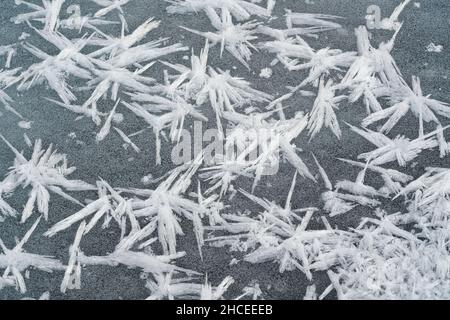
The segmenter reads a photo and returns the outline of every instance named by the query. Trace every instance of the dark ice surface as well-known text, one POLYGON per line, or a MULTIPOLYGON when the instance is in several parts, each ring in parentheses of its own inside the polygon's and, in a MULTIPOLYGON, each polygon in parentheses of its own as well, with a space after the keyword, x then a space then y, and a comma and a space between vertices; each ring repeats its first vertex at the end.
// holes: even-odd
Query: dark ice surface
MULTIPOLYGON (((163 142, 162 165, 155 166, 154 137, 150 130, 134 138, 134 142, 144 151, 138 154, 122 148, 123 141, 113 132, 100 144, 95 143, 95 134, 99 129, 88 119, 75 120, 75 115, 46 101, 44 97, 57 98, 54 92, 42 85, 18 93, 13 87, 7 91, 14 100, 14 107, 33 123, 30 130, 25 130, 32 140, 41 138, 45 145, 54 144, 59 151, 68 155, 69 163, 77 167, 71 179, 81 179, 94 184, 99 176, 115 187, 143 187, 140 178, 150 173, 157 178, 173 168, 170 159, 171 145, 163 142), (68 137, 74 131, 76 138, 68 137)), ((450 102, 450 2, 446 0, 420 0, 420 9, 411 3, 401 17, 405 22, 392 53, 406 78, 409 82, 413 74, 421 78, 423 90, 438 100, 450 102), (442 53, 429 53, 425 48, 432 42, 444 46, 442 53)), ((229 267, 230 260, 241 255, 206 246, 203 249, 204 262, 200 260, 191 224, 183 223, 186 237, 178 238, 179 249, 189 253, 176 263, 180 266, 208 274, 208 279, 216 285, 228 274, 237 280, 228 293, 228 297, 236 297, 244 287, 255 281, 259 283, 266 299, 299 299, 303 297, 306 287, 311 284, 300 271, 279 273, 277 263, 254 265, 243 262, 229 267)), ((150 294, 138 271, 121 267, 89 267, 82 269, 82 290, 70 290, 64 295, 58 291, 64 272, 48 273, 32 269, 26 283, 28 288, 27 297, 38 298, 44 291, 50 291, 51 299, 144 299, 150 294)), ((304 150, 302 156, 308 166, 316 172, 311 152, 315 154, 333 181, 344 178, 354 179, 358 170, 335 160, 339 157, 355 159, 358 154, 371 148, 363 139, 348 131, 344 122, 359 124, 365 115, 365 107, 359 104, 348 105, 344 102, 337 114, 344 133, 340 142, 325 128, 310 144, 303 134, 295 143, 304 150)), ((322 34, 318 40, 308 40, 314 48, 330 47, 356 51, 353 29, 365 22, 366 9, 372 4, 382 6, 383 16, 388 16, 399 2, 391 0, 314 0, 312 5, 299 0, 286 1, 278 0, 272 25, 283 27, 284 8, 297 12, 325 13, 342 16, 343 30, 322 34)), ((123 8, 131 31, 151 16, 162 21, 161 26, 148 36, 155 38, 171 36, 170 43, 180 42, 191 47, 198 53, 205 43, 203 38, 183 30, 179 26, 205 31, 212 29, 205 14, 168 16, 165 12, 166 2, 155 0, 133 0, 123 8)), ((299 84, 305 74, 288 72, 279 64, 273 68, 274 75, 268 79, 258 77, 260 70, 268 66, 274 57, 266 53, 255 53, 248 70, 226 52, 219 59, 219 47, 213 47, 209 64, 250 80, 257 89, 276 95, 286 93, 286 86, 299 84)), ((52 255, 67 263, 69 248, 75 235, 76 225, 50 239, 41 236, 50 226, 80 209, 52 193, 49 221, 42 221, 25 248, 29 252, 52 255)), ((27 8, 14 6, 14 0, 0 0, 0 45, 15 43, 23 31, 32 34, 27 41, 50 53, 54 48, 36 35, 25 25, 16 25, 9 20, 27 8)), ((254 193, 283 205, 295 170, 289 164, 283 164, 276 176, 264 177, 254 193)), ((115 226, 106 230, 94 230, 82 239, 82 249, 88 255, 103 255, 112 251, 119 239, 120 231, 115 226)), ((321 205, 319 196, 324 190, 323 186, 304 179, 298 179, 292 203, 293 208, 321 205)), ((1 108, 0 131, 15 147, 31 154, 23 139, 24 130, 17 125, 18 118, 1 108)), ((37 218, 36 214, 23 225, 16 219, 8 219, 0 225, 0 237, 10 249, 17 238, 21 238, 37 218)), ((438 151, 433 151, 419 157, 414 167, 408 167, 406 173, 418 177, 427 166, 450 166, 439 159, 438 151)), ((357 225, 362 217, 371 214, 363 209, 329 220, 332 225, 344 229, 357 225)), ((126 134, 145 128, 145 123, 122 108, 126 120, 119 126, 126 134)), ((402 132, 412 136, 416 135, 418 120, 407 115, 394 130, 393 134, 402 132)), ((0 143, 0 175, 5 175, 15 156, 4 143, 0 143)), ((261 209, 238 194, 232 201, 227 201, 229 211, 261 209)), ((289 101, 288 115, 300 110, 308 111, 312 106, 312 100, 298 96, 289 101)), ((19 50, 18 56, 13 59, 13 67, 26 67, 37 60, 23 50, 19 50)), ((328 285, 329 281, 325 273, 317 272, 313 280, 320 294, 328 285)), ((73 2, 82 3, 82 14, 93 13, 99 7, 87 0, 78 1, 66 0, 65 8, 73 2)), ((27 192, 16 192, 8 202, 20 211, 24 204, 27 192)), ((15 299, 23 297, 11 287, 0 291, 0 299, 15 299)), ((376 31, 373 43, 389 39, 391 32, 376 31)), ((252 180, 239 179, 238 187, 250 190, 252 180)), ((160 63, 151 70, 153 77, 160 77, 163 69, 160 63)), ((184 62, 182 58, 187 52, 166 57, 171 61, 184 62)), ((322 228, 319 212, 311 224, 311 228, 322 228)), ((389 203, 391 213, 402 209, 402 203, 389 203)), ((112 101, 104 101, 100 107, 110 110, 112 101)), ((119 27, 108 27, 108 33, 119 34, 119 27)), ((86 99, 86 92, 75 92, 80 101, 86 99)), ((80 199, 96 197, 94 193, 76 196, 80 199)), ((74 87, 85 85, 79 81, 70 83, 74 87)), ((212 120, 211 111, 205 108, 205 114, 212 120)), ((336 298, 332 292, 327 298, 336 298)), ((214 126, 214 121, 210 121, 209 127, 214 126)), ((113 12, 109 17, 117 19, 113 12)), ((189 119, 186 128, 193 123, 189 119)))

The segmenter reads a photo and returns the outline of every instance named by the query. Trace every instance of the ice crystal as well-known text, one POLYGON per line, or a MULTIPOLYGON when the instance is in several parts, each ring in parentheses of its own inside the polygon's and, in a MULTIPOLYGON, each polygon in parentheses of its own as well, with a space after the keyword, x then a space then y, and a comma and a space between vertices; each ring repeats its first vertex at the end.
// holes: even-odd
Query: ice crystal
POLYGON ((69 262, 65 271, 64 279, 61 284, 61 290, 63 293, 68 289, 80 289, 81 279, 82 265, 97 265, 116 266, 120 264, 124 265, 130 268, 137 268, 142 270, 143 272, 155 274, 156 277, 163 273, 172 272, 181 272, 196 275, 196 272, 181 268, 179 268, 171 263, 172 260, 183 256, 184 252, 171 255, 157 256, 144 252, 131 250, 131 248, 139 238, 135 235, 131 240, 128 238, 122 240, 117 246, 114 252, 104 256, 86 256, 80 248, 80 243, 87 227, 86 223, 82 221, 78 229, 74 241, 70 249, 70 253, 69 262))
POLYGON ((252 54, 251 50, 257 50, 255 46, 250 42, 258 39, 255 34, 256 30, 255 28, 260 24, 255 21, 251 21, 241 24, 233 24, 230 12, 225 8, 223 8, 220 17, 213 11, 210 16, 215 15, 212 20, 214 26, 218 31, 217 33, 209 32, 201 32, 187 28, 183 28, 189 31, 200 35, 211 41, 212 45, 220 43, 221 50, 221 58, 224 49, 230 53, 240 62, 249 69, 248 61, 250 60, 252 54))
POLYGON ((196 100, 196 104, 203 104, 208 99, 216 115, 217 126, 219 130, 219 132, 223 134, 220 118, 226 110, 234 112, 236 107, 241 107, 248 103, 263 102, 267 102, 272 98, 269 94, 253 89, 250 85, 250 83, 241 78, 231 76, 229 71, 216 70, 210 67, 208 73, 209 77, 208 80, 204 86, 198 93, 196 100))
MULTIPOLYGON (((21 222, 25 222, 33 213, 35 206, 37 206, 38 211, 44 215, 45 219, 48 218, 50 195, 50 191, 57 194, 68 200, 81 205, 81 203, 65 192, 68 191, 80 191, 93 189, 91 185, 79 180, 70 180, 65 177, 74 172, 76 168, 68 166, 66 155, 55 152, 51 144, 47 149, 43 149, 41 140, 37 140, 34 145, 32 156, 29 160, 9 143, 1 134, 0 138, 5 142, 15 155, 14 165, 11 167, 10 172, 0 184, 0 190, 2 194, 9 194, 15 191, 19 187, 25 188, 31 187, 28 200, 22 212, 21 222)), ((11 212, 11 210, 2 205, 2 211, 11 212)))
POLYGON ((146 300, 154 300, 167 299, 171 300, 178 299, 188 299, 211 300, 216 300, 223 299, 223 295, 234 281, 232 277, 227 277, 216 287, 212 287, 210 283, 209 284, 206 278, 205 284, 194 283, 191 278, 179 278, 173 279, 173 273, 163 274, 157 275, 155 280, 148 280, 146 286, 152 293, 146 300))
POLYGON ((79 78, 87 80, 91 79, 91 72, 81 66, 86 62, 86 66, 91 66, 86 57, 80 52, 87 43, 88 39, 84 38, 79 39, 74 43, 60 35, 47 33, 38 31, 39 34, 57 46, 60 51, 56 56, 51 56, 33 45, 28 43, 24 44, 24 48, 42 61, 32 65, 26 70, 20 74, 16 80, 19 84, 17 85, 18 90, 28 90, 31 86, 45 82, 56 92, 64 103, 69 104, 77 99, 72 92, 69 85, 67 83, 66 79, 69 74, 79 78))
POLYGON ((394 161, 397 161, 400 166, 406 166, 406 164, 414 159, 424 150, 433 148, 439 146, 434 136, 437 132, 435 131, 425 136, 421 136, 413 140, 411 140, 403 136, 398 136, 392 140, 380 132, 375 132, 367 129, 363 130, 350 125, 351 130, 357 133, 376 146, 378 146, 376 150, 366 153, 360 154, 357 158, 364 159, 368 162, 375 165, 380 165, 394 161))
POLYGON ((114 24, 118 24, 118 21, 105 20, 101 18, 95 18, 90 15, 81 15, 81 10, 79 5, 72 5, 67 8, 67 13, 72 14, 71 16, 65 19, 62 19, 58 21, 57 29, 58 28, 70 30, 77 30, 80 32, 85 28, 91 29, 95 31, 103 36, 107 36, 103 32, 98 29, 98 27, 103 26, 114 24))
POLYGON ((419 130, 423 131, 424 122, 433 122, 440 124, 439 120, 435 114, 446 118, 450 118, 450 106, 446 103, 430 98, 430 96, 424 96, 421 88, 420 79, 414 76, 412 78, 412 89, 404 82, 399 86, 394 94, 389 97, 390 98, 391 106, 385 109, 375 112, 363 120, 363 125, 368 126, 371 124, 387 118, 388 119, 383 125, 380 130, 382 132, 389 132, 408 111, 411 111, 419 120, 419 130))
POLYGON ((15 0, 16 5, 20 5, 23 4, 33 11, 25 13, 20 14, 13 18, 12 20, 17 24, 25 22, 29 22, 32 20, 41 21, 44 25, 44 30, 49 31, 55 31, 58 23, 60 10, 65 0, 42 0, 42 6, 36 4, 21 0, 15 0))
POLYGON ((271 13, 272 1, 268 0, 268 7, 264 8, 254 3, 244 0, 226 0, 219 2, 215 0, 165 0, 171 4, 167 8, 167 12, 170 14, 177 14, 196 13, 200 11, 205 11, 208 16, 215 10, 226 9, 239 21, 248 20, 253 14, 261 17, 268 17, 271 13))
POLYGON ((11 105, 13 101, 11 97, 3 90, 3 87, 6 87, 12 85, 15 81, 16 83, 17 75, 18 71, 19 73, 20 68, 16 68, 14 69, 4 70, 0 69, 0 101, 3 105, 5 109, 17 115, 18 117, 23 118, 11 105))
MULTIPOLYGON (((101 46, 102 48, 93 52, 88 55, 91 57, 99 57, 105 54, 108 54, 110 58, 111 58, 135 46, 146 37, 148 33, 155 29, 159 26, 160 22, 150 18, 143 23, 135 29, 131 34, 125 35, 125 28, 123 24, 122 25, 121 34, 120 38, 113 38, 107 35, 103 36, 106 39, 98 38, 92 39, 90 43, 97 46, 101 46)), ((158 42, 154 44, 158 44, 158 42)))
POLYGON ((23 248, 30 238, 38 225, 40 221, 39 217, 36 221, 20 241, 16 245, 13 249, 8 249, 0 238, 0 247, 4 253, 0 255, 0 269, 5 269, 5 271, 0 279, 0 289, 2 288, 2 284, 10 286, 13 280, 15 286, 19 289, 21 293, 25 293, 27 291, 24 277, 23 277, 22 273, 31 267, 48 272, 52 272, 54 270, 61 270, 65 267, 60 262, 52 257, 25 252, 23 248))
POLYGON ((386 42, 382 42, 377 48, 371 45, 368 31, 365 26, 360 26, 354 31, 357 39, 358 51, 358 56, 349 69, 341 83, 345 85, 365 84, 370 85, 370 82, 373 82, 373 77, 376 76, 385 86, 393 86, 403 82, 400 70, 391 54, 396 38, 398 31, 394 34, 390 40, 386 42))
POLYGON ((303 26, 308 26, 316 28, 321 29, 321 31, 326 31, 341 28, 341 25, 333 21, 334 20, 342 19, 342 17, 324 14, 299 13, 290 11, 291 10, 286 10, 286 23, 288 28, 290 29, 298 25, 303 26))
POLYGON ((376 15, 372 16, 367 16, 366 18, 368 21, 368 25, 378 28, 386 30, 391 30, 395 31, 400 29, 403 23, 398 21, 400 15, 408 4, 412 1, 410 0, 405 0, 397 6, 394 10, 389 18, 387 18, 381 19, 381 17, 376 15), (380 21, 377 20, 382 20, 380 21))
POLYGON ((338 108, 338 104, 344 99, 347 98, 343 95, 339 96, 335 96, 335 92, 337 88, 333 85, 333 81, 329 80, 326 84, 322 79, 319 84, 318 94, 310 114, 310 118, 308 124, 308 129, 312 139, 321 129, 323 125, 330 128, 337 138, 341 139, 341 130, 334 110, 338 108))
POLYGON ((183 128, 184 128, 185 117, 190 115, 196 119, 203 121, 207 121, 207 118, 198 111, 198 106, 187 103, 184 99, 178 96, 174 96, 170 98, 148 94, 140 93, 138 94, 129 94, 135 102, 134 104, 124 103, 124 105, 138 116, 143 118, 153 129, 156 136, 157 145, 156 150, 156 161, 159 165, 161 161, 159 152, 160 148, 160 140, 159 136, 161 131, 166 128, 170 130, 169 134, 171 142, 179 142, 183 128))
MULTIPOLYGON (((449 299, 450 288, 448 244, 450 240, 450 168, 426 167, 436 159, 445 164, 450 151, 447 132, 450 106, 424 93, 418 76, 408 83, 396 62, 395 42, 405 26, 400 17, 411 1, 401 0, 388 18, 370 14, 367 25, 357 27, 354 36, 346 34, 344 18, 324 13, 295 12, 284 8, 284 16, 274 16, 283 11, 283 4, 274 0, 168 0, 165 8, 170 15, 203 13, 209 21, 201 30, 195 22, 182 28, 206 39, 202 51, 166 38, 168 19, 147 17, 142 21, 130 20, 125 8, 132 5, 130 0, 93 0, 88 4, 71 4, 64 0, 14 1, 20 11, 12 20, 21 28, 17 42, 0 46, 0 57, 5 69, 0 70, 0 104, 20 118, 12 121, 5 114, 5 136, 18 129, 20 138, 33 150, 29 157, 0 136, 15 157, 0 185, 0 221, 6 229, 19 215, 15 208, 24 191, 29 194, 19 219, 24 224, 35 212, 41 215, 12 250, 7 247, 11 239, 0 240, 0 290, 13 286, 23 294, 32 269, 62 272, 61 292, 83 287, 82 273, 95 266, 101 272, 104 268, 122 266, 138 270, 149 292, 148 299, 225 299, 234 279, 223 273, 221 280, 176 265, 183 256, 196 257, 205 268, 212 256, 207 246, 226 248, 233 256, 228 266, 238 268, 240 263, 277 263, 279 272, 300 271, 311 283, 298 291, 307 300, 322 300, 333 292, 338 299, 449 299), (183 147, 188 119, 205 122, 215 119, 216 141, 224 150, 195 145, 194 159, 156 176, 148 167, 141 181, 146 187, 139 190, 131 180, 126 189, 93 176, 96 186, 68 178, 76 169, 68 165, 67 156, 32 139, 38 128, 38 118, 27 118, 40 110, 35 108, 24 117, 14 109, 24 110, 17 93, 44 84, 60 98, 44 95, 47 102, 94 121, 94 134, 91 141, 81 141, 82 132, 72 131, 66 141, 82 146, 107 147, 118 160, 120 151, 146 158, 148 150, 133 138, 151 129, 155 135, 156 171, 162 168, 165 143, 183 147), (61 196, 64 204, 75 203, 44 234, 46 242, 74 233, 74 242, 68 249, 67 265, 52 257, 23 250, 42 220, 52 212, 51 192, 61 196), (313 138, 324 128, 329 128, 344 146, 359 136, 358 144, 344 149, 345 158, 328 158, 326 169, 318 162, 335 153, 335 147, 324 144, 321 152, 313 138), (283 203, 271 192, 277 188, 271 175, 287 162, 295 169, 283 203), (361 126, 342 127, 338 110, 346 101, 367 110, 361 126), (92 236, 95 240, 100 232, 118 237, 109 251, 91 253, 92 236), (299 154, 312 149, 318 175, 311 171, 299 154), (225 58, 224 51, 239 61, 238 66, 221 65, 209 56, 225 58), (323 47, 324 36, 335 38, 346 47, 323 47), (406 114, 416 116, 417 136, 410 134, 406 114), (279 93, 278 82, 288 80, 287 92, 279 93), (127 123, 130 113, 144 120, 137 123, 127 123), (314 281, 319 270, 329 278, 314 281), (272 62, 253 59, 265 55, 273 58, 272 62), (317 183, 312 190, 301 177, 317 183), (91 194, 91 199, 77 200, 80 194, 91 194), (358 53, 350 48, 355 35, 358 53), (190 50, 182 59, 178 61, 178 53, 190 50), (354 176, 345 173, 349 168, 357 170, 354 176), (259 191, 264 181, 266 185, 264 196, 259 191), (190 247, 190 239, 196 239, 196 248, 190 247), (110 143, 119 141, 118 148, 110 148, 110 143), (306 86, 317 88, 317 92, 304 90, 306 86), (115 139, 105 141, 112 131, 115 139), (404 119, 408 127, 397 125, 404 119), (128 23, 138 26, 129 31, 128 23), (279 73, 284 67, 289 76, 279 73), (326 281, 325 290, 317 291, 326 281)), ((254 276, 234 299, 261 299, 271 287, 256 281, 254 276)), ((96 174, 84 168, 83 175, 96 174)), ((354 119, 359 119, 359 110, 355 109, 354 119)), ((48 291, 40 298, 49 299, 48 291)))
POLYGON ((255 178, 252 188, 253 191, 264 173, 271 168, 278 166, 282 157, 283 157, 303 176, 315 181, 315 179, 301 158, 298 156, 296 148, 291 142, 296 138, 304 131, 307 125, 307 117, 302 113, 298 113, 294 118, 287 120, 281 120, 269 119, 271 112, 267 114, 253 114, 249 116, 240 115, 236 113, 229 112, 224 114, 226 119, 237 124, 228 133, 225 145, 225 159, 235 161, 239 164, 245 164, 246 168, 243 172, 254 174, 255 178), (239 152, 233 151, 236 146, 239 152), (246 159, 250 156, 249 160, 246 159))
POLYGON ((356 57, 356 52, 344 52, 339 49, 324 48, 317 50, 313 49, 305 40, 298 36, 285 39, 265 42, 261 44, 262 48, 277 55, 277 59, 290 71, 309 70, 309 76, 301 82, 298 87, 302 87, 308 84, 318 85, 319 80, 322 75, 326 76, 333 72, 341 72, 352 65, 356 57))
POLYGON ((101 17, 105 15, 114 10, 118 10, 122 16, 124 12, 122 6, 123 6, 129 2, 131 1, 129 0, 90 0, 96 3, 98 5, 104 7, 96 12, 93 17, 101 17))
POLYGON ((331 217, 332 217, 344 214, 350 211, 359 205, 363 206, 376 207, 382 203, 374 198, 385 196, 382 192, 364 183, 368 166, 367 164, 363 166, 363 170, 360 171, 355 181, 341 180, 336 183, 335 188, 333 188, 331 181, 326 172, 315 157, 314 158, 318 167, 322 179, 328 191, 322 193, 321 197, 324 204, 324 210, 329 213, 331 217))
POLYGON ((6 57, 5 62, 5 68, 10 68, 12 60, 13 57, 17 54, 17 50, 15 45, 7 45, 5 46, 0 46, 0 56, 4 56, 6 57))
POLYGON ((180 224, 180 219, 183 218, 192 221, 194 213, 203 213, 206 209, 203 205, 195 202, 184 196, 184 194, 190 185, 192 177, 198 169, 202 161, 201 153, 189 166, 182 166, 175 169, 166 179, 161 182, 155 190, 133 190, 135 194, 145 198, 136 199, 133 203, 134 214, 138 217, 144 217, 153 224, 157 230, 159 241, 163 249, 164 253, 171 254, 176 253, 177 235, 183 235, 183 231, 180 224))

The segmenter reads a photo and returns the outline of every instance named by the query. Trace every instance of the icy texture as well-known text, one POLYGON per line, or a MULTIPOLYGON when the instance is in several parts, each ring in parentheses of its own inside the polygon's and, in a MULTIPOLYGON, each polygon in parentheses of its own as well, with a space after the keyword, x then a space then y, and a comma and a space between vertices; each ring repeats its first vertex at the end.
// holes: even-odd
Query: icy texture
POLYGON ((12 247, 5 234, 0 241, 0 291, 16 290, 25 295, 31 270, 40 269, 61 278, 60 286, 38 296, 48 300, 58 288, 63 294, 86 285, 82 276, 86 270, 123 266, 140 272, 148 299, 263 299, 270 287, 260 284, 251 273, 249 283, 237 283, 238 276, 202 274, 212 250, 228 250, 231 265, 275 263, 283 278, 289 271, 302 273, 307 283, 297 291, 306 300, 323 299, 332 294, 339 299, 450 299, 449 237, 450 197, 450 168, 436 164, 449 162, 450 146, 448 139, 450 104, 440 100, 440 92, 424 92, 419 76, 403 75, 396 61, 395 43, 406 27, 401 20, 412 9, 409 0, 400 2, 389 17, 367 16, 368 26, 358 26, 348 37, 356 41, 356 47, 344 49, 320 45, 322 39, 348 31, 345 18, 327 14, 293 11, 280 1, 212 0, 177 0, 161 2, 169 16, 192 14, 205 16, 209 28, 201 29, 184 24, 168 37, 163 22, 149 16, 138 22, 126 12, 134 3, 129 0, 93 0, 89 3, 58 0, 14 1, 21 13, 11 19, 25 32, 13 43, 0 44, 0 103, 8 112, 1 116, 14 118, 20 138, 31 150, 20 151, 11 143, 14 130, 2 127, 0 136, 6 164, 0 186, 0 223, 22 222, 29 231, 12 247), (76 144, 108 149, 119 160, 124 152, 141 157, 154 156, 156 164, 148 164, 160 171, 165 161, 167 147, 179 147, 192 122, 213 126, 224 153, 202 146, 189 160, 168 171, 142 177, 143 186, 131 178, 127 187, 90 172, 77 171, 67 163, 82 159, 61 153, 32 135, 40 117, 28 118, 41 112, 39 104, 28 110, 14 101, 20 95, 32 94, 34 86, 45 92, 41 98, 44 103, 74 113, 77 124, 90 134, 87 141, 78 140, 79 131, 64 134, 76 144), (74 240, 60 259, 23 248, 31 241, 58 242, 63 234, 74 240), (358 151, 332 158, 324 137, 338 144, 358 144, 358 151), (282 191, 281 174, 292 174, 284 203, 272 200, 282 191), (113 246, 106 252, 98 252, 92 242, 106 235, 113 246), (328 275, 328 287, 320 293, 317 272, 328 275), (186 38, 201 39, 201 48, 188 45, 186 38), (292 84, 284 89, 278 87, 280 76, 292 84), (60 195, 63 206, 55 204, 51 194, 60 195), (19 67, 15 62, 24 55, 29 58, 19 67), (28 196, 22 208, 16 207, 23 195, 28 196), (339 165, 348 170, 338 172, 329 166, 339 165), (269 57, 271 64, 261 65, 262 56, 269 57), (266 175, 272 168, 283 169, 272 174, 266 175), (150 129, 155 139, 144 135, 150 129), (184 263, 191 258, 190 268, 184 263))

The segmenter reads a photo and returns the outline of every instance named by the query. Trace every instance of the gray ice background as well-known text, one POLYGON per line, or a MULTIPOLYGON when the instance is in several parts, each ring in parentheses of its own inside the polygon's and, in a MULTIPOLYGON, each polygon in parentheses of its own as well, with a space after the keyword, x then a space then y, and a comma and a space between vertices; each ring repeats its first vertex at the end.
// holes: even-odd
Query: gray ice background
MULTIPOLYGON (((48 102, 43 97, 57 98, 53 92, 44 86, 37 86, 18 94, 13 87, 7 91, 15 100, 14 107, 28 119, 33 121, 31 129, 26 131, 32 140, 41 138, 45 145, 53 143, 59 151, 68 155, 69 163, 78 168, 71 178, 94 183, 100 176, 116 187, 143 187, 139 179, 145 175, 161 176, 173 167, 170 160, 171 145, 163 143, 162 166, 155 166, 153 133, 148 132, 133 139, 143 151, 139 154, 122 149, 122 140, 112 132, 102 144, 95 143, 96 126, 88 119, 74 121, 77 116, 48 102), (72 132, 76 134, 76 140, 67 136, 72 132)), ((423 90, 439 100, 450 101, 450 2, 446 0, 420 0, 420 9, 411 4, 401 16, 405 23, 392 52, 408 82, 413 74, 421 78, 423 90), (428 53, 425 48, 431 42, 444 46, 443 53, 428 53)), ((229 267, 230 260, 241 255, 206 246, 203 249, 204 262, 200 260, 191 224, 184 223, 185 237, 178 237, 179 250, 184 250, 189 254, 176 262, 179 266, 206 273, 213 284, 217 284, 228 274, 236 279, 227 296, 231 298, 237 296, 243 288, 255 280, 259 283, 266 299, 301 299, 309 282, 299 271, 279 273, 277 263, 254 265, 242 262, 229 267)), ((87 267, 82 270, 82 290, 70 290, 64 295, 58 291, 64 272, 47 273, 32 269, 26 282, 28 289, 27 297, 38 298, 44 291, 50 291, 51 299, 142 299, 150 295, 138 271, 120 267, 87 267)), ((358 154, 371 148, 363 139, 345 129, 344 121, 358 125, 365 115, 365 108, 360 104, 350 105, 343 104, 337 114, 344 132, 340 142, 326 128, 309 144, 304 136, 295 141, 304 151, 302 156, 308 166, 317 173, 310 152, 315 154, 333 181, 345 178, 354 179, 358 170, 336 161, 337 157, 355 159, 358 154)), ((384 17, 390 14, 399 1, 387 0, 314 0, 312 5, 298 0, 278 1, 274 15, 278 18, 270 25, 284 27, 284 8, 297 12, 325 13, 342 16, 343 30, 322 34, 319 40, 307 40, 314 48, 329 46, 346 50, 356 50, 353 28, 365 23, 366 8, 372 4, 381 5, 384 17)), ((162 21, 161 26, 149 36, 155 38, 171 36, 171 43, 179 42, 192 47, 197 54, 204 45, 204 39, 179 28, 183 26, 204 31, 212 29, 204 14, 168 16, 165 12, 166 2, 159 0, 132 0, 125 8, 127 20, 131 31, 151 16, 162 21)), ((288 73, 280 64, 273 68, 274 74, 270 79, 259 78, 260 69, 267 67, 274 57, 265 53, 255 53, 250 64, 250 72, 226 52, 221 60, 216 46, 211 50, 210 65, 227 70, 250 81, 258 89, 275 95, 286 93, 285 86, 298 84, 305 75, 294 72, 288 73)), ((52 193, 49 222, 42 221, 25 248, 29 252, 52 255, 67 263, 69 247, 73 240, 76 226, 49 239, 41 236, 49 226, 80 209, 52 193)), ((15 43, 23 31, 32 35, 27 41, 50 53, 54 48, 34 34, 24 25, 15 25, 9 19, 22 12, 26 7, 16 7, 13 0, 0 0, 0 45, 15 43)), ((276 176, 265 177, 254 192, 283 205, 295 170, 286 163, 276 176)), ((119 238, 119 230, 114 227, 105 230, 98 230, 87 235, 81 243, 84 253, 103 255, 112 251, 119 238)), ((293 208, 321 205, 319 197, 324 187, 299 178, 292 203, 293 208)), ((30 154, 23 138, 24 130, 17 126, 17 117, 1 110, 0 131, 18 149, 30 154)), ((17 238, 21 238, 36 219, 37 213, 23 225, 13 218, 0 223, 0 237, 11 249, 17 238)), ((408 167, 407 173, 416 176, 421 175, 425 166, 449 166, 439 159, 437 150, 420 156, 415 167, 408 167)), ((343 229, 357 225, 362 217, 371 214, 363 209, 328 221, 343 229)), ((128 134, 142 129, 146 125, 122 107, 126 119, 119 127, 128 134)), ((5 144, 0 143, 0 176, 5 175, 14 157, 5 144)), ((227 201, 229 211, 248 209, 255 211, 260 209, 238 194, 232 201, 227 201)), ((393 135, 400 132, 415 135, 417 131, 417 120, 409 114, 397 127, 393 135)), ((309 111, 312 106, 312 100, 298 96, 290 100, 288 114, 301 110, 309 111)), ((13 61, 13 67, 26 67, 37 60, 21 49, 13 61)), ((82 14, 95 12, 99 7, 87 0, 74 1, 66 0, 65 8, 73 2, 82 3, 82 14)), ((319 293, 330 284, 325 273, 314 273, 314 281, 319 293)), ((20 211, 25 203, 27 191, 15 194, 8 202, 20 211)), ((0 299, 15 299, 24 297, 10 288, 0 291, 0 299)), ((390 33, 376 31, 374 43, 390 38, 390 33)), ((385 204, 393 213, 403 208, 400 201, 385 204)), ((240 179, 237 187, 250 190, 252 180, 240 179)), ((151 76, 160 77, 163 69, 159 63, 151 71, 151 76)), ((190 53, 182 53, 167 57, 172 61, 183 63, 182 56, 190 53)), ((322 229, 319 212, 310 227, 322 229)), ((79 199, 96 197, 92 194, 76 195, 79 199)), ((76 93, 81 102, 86 98, 86 93, 76 93)), ((108 28, 108 32, 118 34, 119 28, 108 28)), ((108 101, 103 106, 109 110, 112 102, 108 101)), ((74 87, 84 85, 72 81, 74 87)), ((336 298, 332 292, 327 298, 336 298)), ((117 19, 114 12, 109 17, 117 19)), ((209 110, 204 113, 212 118, 209 110)), ((0 66, 5 62, 0 57, 0 66)), ((213 120, 207 126, 214 126, 213 120)))

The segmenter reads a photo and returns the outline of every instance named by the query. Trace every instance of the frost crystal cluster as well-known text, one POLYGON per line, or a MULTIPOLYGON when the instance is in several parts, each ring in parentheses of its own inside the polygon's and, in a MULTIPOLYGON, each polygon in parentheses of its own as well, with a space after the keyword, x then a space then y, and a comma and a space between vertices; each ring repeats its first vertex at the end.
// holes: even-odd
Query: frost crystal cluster
MULTIPOLYGON (((368 15, 364 26, 332 13, 333 0, 327 12, 315 13, 320 6, 307 2, 272 0, 178 0, 156 1, 132 0, 4 0, 0 5, 2 17, 14 12, 1 26, 21 31, 0 37, 0 297, 32 295, 39 299, 70 298, 75 290, 95 289, 91 274, 116 284, 108 272, 122 273, 117 287, 141 285, 141 299, 266 299, 276 297, 275 289, 293 292, 292 298, 317 299, 450 299, 450 152, 449 133, 450 121, 449 88, 432 89, 439 76, 406 67, 395 49, 404 33, 426 4, 413 6, 409 0, 392 2, 390 18, 368 15), (47 292, 32 291, 41 277, 53 278, 47 292), (283 283, 267 283, 275 271, 283 283), (182 163, 174 161, 175 150, 183 152, 182 163), (253 271, 242 281, 242 268, 253 271), (295 274, 297 283, 286 280, 288 274, 295 274)), ((411 41, 407 50, 432 51, 411 41)))

